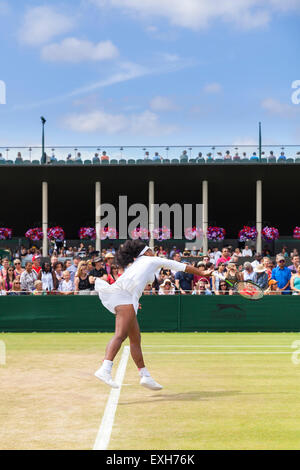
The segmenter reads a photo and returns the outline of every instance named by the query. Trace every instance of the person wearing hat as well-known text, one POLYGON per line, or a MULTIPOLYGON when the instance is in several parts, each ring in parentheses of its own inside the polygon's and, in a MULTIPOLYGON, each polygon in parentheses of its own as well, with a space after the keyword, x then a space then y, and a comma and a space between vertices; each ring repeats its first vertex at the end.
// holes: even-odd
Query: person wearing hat
POLYGON ((281 295, 281 291, 278 288, 277 281, 272 279, 270 279, 268 284, 269 286, 267 290, 265 292, 266 295, 281 295))
POLYGON ((102 278, 107 281, 107 272, 104 266, 103 265, 102 258, 100 257, 96 257, 92 262, 92 264, 94 269, 91 270, 89 274, 89 281, 91 285, 91 290, 94 290, 94 286, 96 278, 102 278))
POLYGON ((284 294, 290 294, 290 287, 291 271, 285 265, 285 257, 282 255, 278 255, 276 260, 277 262, 277 267, 272 270, 272 279, 277 281, 279 290, 284 294))
POLYGON ((40 265, 40 260, 41 256, 39 255, 35 255, 34 257, 33 255, 32 261, 33 265, 32 266, 32 271, 33 269, 36 273, 36 275, 37 273, 38 275, 41 270, 42 269, 40 265))
POLYGON ((266 269, 262 264, 258 264, 254 269, 255 272, 253 280, 261 289, 265 290, 268 286, 268 274, 266 269))
POLYGON ((174 295, 175 293, 175 287, 172 283, 170 279, 166 278, 162 284, 160 286, 159 290, 158 295, 174 295))
POLYGON ((111 274, 111 267, 113 263, 114 259, 114 255, 110 252, 107 252, 104 259, 105 261, 105 267, 107 274, 111 274))

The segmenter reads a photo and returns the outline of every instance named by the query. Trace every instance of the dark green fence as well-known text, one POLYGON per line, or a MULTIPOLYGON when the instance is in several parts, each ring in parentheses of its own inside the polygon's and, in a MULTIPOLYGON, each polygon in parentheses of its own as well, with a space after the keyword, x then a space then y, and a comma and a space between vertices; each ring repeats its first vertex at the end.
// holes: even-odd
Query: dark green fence
MULTIPOLYGON (((142 331, 183 331, 240 332, 262 331, 266 332, 291 331, 300 331, 300 299, 295 296, 269 296, 257 302, 248 301, 240 297, 227 297, 209 296, 205 297, 191 296, 178 296, 158 297, 146 296, 142 298, 142 310, 137 314, 142 331)), ((105 332, 114 331, 114 316, 104 308, 96 296, 52 297, 13 297, 5 296, 0 298, 0 332, 7 332, 95 332, 100 331, 105 332)))

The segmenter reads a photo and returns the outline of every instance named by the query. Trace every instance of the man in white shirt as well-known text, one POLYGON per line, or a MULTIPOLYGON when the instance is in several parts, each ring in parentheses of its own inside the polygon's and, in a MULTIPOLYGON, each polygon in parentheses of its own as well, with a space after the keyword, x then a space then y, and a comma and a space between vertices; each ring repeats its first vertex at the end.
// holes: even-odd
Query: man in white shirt
POLYGON ((245 257, 251 257, 253 256, 252 251, 247 244, 246 246, 245 244, 245 248, 242 251, 242 256, 245 257))

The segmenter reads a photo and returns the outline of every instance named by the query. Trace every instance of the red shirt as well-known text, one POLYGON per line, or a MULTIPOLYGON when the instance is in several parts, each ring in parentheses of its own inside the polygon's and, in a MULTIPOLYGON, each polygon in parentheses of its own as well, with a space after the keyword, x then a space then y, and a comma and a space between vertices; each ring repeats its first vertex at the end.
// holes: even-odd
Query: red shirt
POLYGON ((42 266, 36 266, 38 267, 33 266, 32 268, 38 275, 42 268, 40 267, 42 266))
POLYGON ((222 256, 217 260, 216 265, 217 266, 221 263, 228 263, 230 261, 231 257, 232 256, 228 256, 228 258, 225 258, 222 256))

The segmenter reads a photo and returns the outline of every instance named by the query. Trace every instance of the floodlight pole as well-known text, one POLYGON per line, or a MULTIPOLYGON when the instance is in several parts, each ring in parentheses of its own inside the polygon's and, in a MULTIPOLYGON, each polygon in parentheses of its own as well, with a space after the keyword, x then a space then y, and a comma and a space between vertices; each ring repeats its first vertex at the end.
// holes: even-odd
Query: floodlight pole
POLYGON ((261 122, 259 122, 259 160, 261 163, 262 151, 262 139, 261 126, 261 122))
MULTIPOLYGON (((42 157, 41 162, 45 161, 44 160, 45 150, 45 140, 44 129, 46 121, 46 120, 42 115, 41 119, 42 125, 42 157)), ((47 161, 43 162, 46 163, 46 162, 47 161)))

